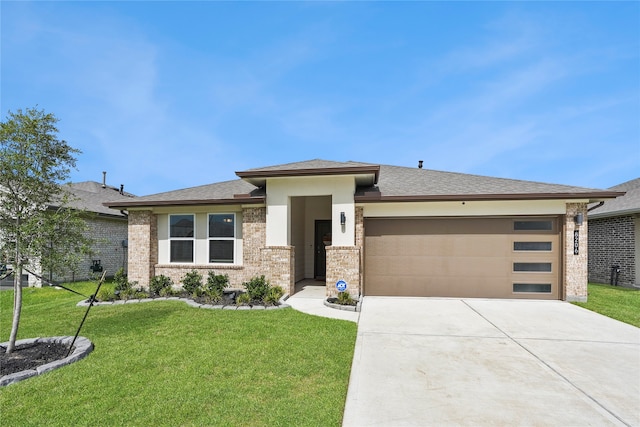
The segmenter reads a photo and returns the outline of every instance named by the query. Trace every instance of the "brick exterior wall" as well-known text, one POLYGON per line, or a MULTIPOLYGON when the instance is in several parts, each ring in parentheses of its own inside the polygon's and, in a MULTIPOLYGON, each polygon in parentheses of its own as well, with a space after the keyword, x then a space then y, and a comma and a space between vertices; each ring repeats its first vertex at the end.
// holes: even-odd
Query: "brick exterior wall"
POLYGON ((587 301, 587 280, 588 236, 587 207, 587 203, 567 203, 564 230, 564 252, 563 256, 564 260, 564 298, 568 301, 587 301), (579 254, 574 256, 574 231, 579 230, 579 254), (584 220, 581 226, 577 226, 574 220, 575 216, 580 212, 584 215, 584 220))
MULTIPOLYGON (((93 260, 99 260, 108 277, 112 277, 121 267, 127 269, 127 249, 122 247, 122 241, 128 238, 128 224, 126 218, 121 219, 98 217, 87 220, 87 230, 84 235, 95 240, 92 246, 92 254, 81 261, 76 271, 63 275, 57 275, 52 278, 57 281, 69 281, 86 280, 97 275, 101 276, 102 273, 93 273, 90 269, 93 260)), ((48 279, 48 274, 44 274, 48 279)))
POLYGON ((345 280, 348 286, 347 291, 354 297, 359 297, 360 289, 361 265, 361 253, 360 248, 349 246, 326 246, 326 270, 327 296, 335 296, 338 292, 335 286, 338 280, 345 280))
POLYGON ((266 207, 258 208, 243 208, 243 222, 242 226, 243 234, 243 264, 245 271, 245 276, 248 280, 253 277, 261 275, 262 261, 261 248, 266 247, 266 207))
POLYGON ((243 289, 242 283, 248 280, 245 276, 245 272, 242 266, 233 266, 215 267, 204 265, 157 264, 154 269, 157 276, 162 275, 169 277, 172 280, 174 289, 179 289, 182 285, 181 281, 187 273, 194 270, 200 273, 203 278, 203 285, 207 280, 209 272, 212 271, 216 274, 225 274, 229 276, 229 287, 236 289, 243 289))
POLYGON ((276 247, 265 247, 260 250, 261 254, 261 274, 264 274, 272 286, 281 286, 284 290, 286 294, 292 295, 295 291, 295 249, 291 246, 280 246, 276 247))
POLYGON ((139 286, 148 287, 150 279, 154 274, 154 268, 158 260, 157 217, 150 211, 130 211, 129 216, 129 266, 128 277, 129 281, 136 282, 139 286))
POLYGON ((589 238, 588 277, 590 282, 610 284, 611 278, 611 267, 616 265, 620 267, 620 272, 618 278, 618 285, 625 286, 632 286, 636 284, 635 236, 636 232, 633 215, 593 219, 589 220, 589 238))
POLYGON ((209 271, 213 271, 217 274, 228 274, 230 287, 243 289, 242 283, 247 281, 256 276, 263 275, 274 285, 282 286, 285 292, 293 292, 294 288, 292 269, 294 265, 293 260, 289 259, 294 253, 292 247, 276 248, 265 248, 266 236, 266 208, 243 208, 243 261, 242 265, 217 266, 181 264, 158 264, 158 250, 157 217, 149 211, 131 211, 129 218, 129 280, 147 288, 153 275, 164 275, 172 279, 175 287, 179 287, 181 281, 186 273, 193 270, 199 271, 205 281, 209 271))

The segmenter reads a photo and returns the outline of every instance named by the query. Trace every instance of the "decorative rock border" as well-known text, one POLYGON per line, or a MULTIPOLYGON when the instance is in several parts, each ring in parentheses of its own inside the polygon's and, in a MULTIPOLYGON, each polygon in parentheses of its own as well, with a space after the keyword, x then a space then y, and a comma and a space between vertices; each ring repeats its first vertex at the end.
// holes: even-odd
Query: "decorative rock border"
MULTIPOLYGON (((0 377, 0 388, 20 381, 25 379, 45 373, 80 360, 88 355, 94 348, 92 342, 87 338, 79 336, 75 341, 73 351, 68 357, 51 362, 37 367, 37 368, 14 373, 0 377)), ((24 339, 16 341, 16 346, 25 344, 40 343, 53 343, 62 344, 68 346, 72 343, 74 337, 70 336, 60 336, 58 337, 51 337, 24 339)), ((5 348, 9 342, 5 342, 1 344, 5 348)))
MULTIPOLYGON (((94 306, 107 305, 117 305, 137 303, 143 303, 157 301, 181 301, 194 308, 213 309, 236 310, 271 310, 291 307, 283 301, 289 296, 287 295, 280 299, 280 305, 276 306, 268 306, 258 305, 250 306, 224 305, 218 304, 214 305, 210 304, 202 304, 188 298, 174 297, 163 297, 138 299, 122 300, 98 302, 93 303, 94 306)), ((81 306, 85 307, 89 305, 88 300, 78 302, 77 306, 81 306)))
POLYGON ((340 304, 332 303, 325 299, 324 301, 324 305, 333 309, 341 310, 346 311, 360 312, 361 304, 361 299, 357 301, 357 305, 344 305, 340 304))

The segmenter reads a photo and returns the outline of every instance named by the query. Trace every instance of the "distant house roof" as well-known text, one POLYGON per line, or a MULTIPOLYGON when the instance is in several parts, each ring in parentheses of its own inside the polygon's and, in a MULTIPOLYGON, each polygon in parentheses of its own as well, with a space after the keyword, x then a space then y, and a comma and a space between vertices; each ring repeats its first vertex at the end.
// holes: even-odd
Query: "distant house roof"
POLYGON ((92 181, 67 184, 63 186, 64 190, 69 192, 71 196, 70 207, 77 209, 84 210, 104 216, 109 216, 126 218, 126 215, 119 211, 107 207, 105 203, 125 201, 130 201, 135 197, 133 194, 122 191, 118 188, 106 185, 92 181))
POLYGON ((508 179, 396 166, 380 165, 356 162, 338 162, 316 159, 307 161, 252 169, 235 173, 242 179, 229 181, 135 198, 135 200, 118 200, 105 204, 111 207, 137 207, 168 205, 188 205, 250 203, 264 203, 266 194, 264 186, 267 178, 280 177, 296 177, 324 175, 355 175, 357 186, 355 197, 355 202, 412 201, 460 200, 582 199, 596 201, 620 196, 622 192, 508 179))
POLYGON ((610 188, 613 191, 623 191, 627 193, 613 200, 608 200, 600 206, 594 206, 593 210, 589 212, 589 218, 600 218, 605 217, 627 215, 629 214, 640 213, 640 178, 634 179, 610 188))

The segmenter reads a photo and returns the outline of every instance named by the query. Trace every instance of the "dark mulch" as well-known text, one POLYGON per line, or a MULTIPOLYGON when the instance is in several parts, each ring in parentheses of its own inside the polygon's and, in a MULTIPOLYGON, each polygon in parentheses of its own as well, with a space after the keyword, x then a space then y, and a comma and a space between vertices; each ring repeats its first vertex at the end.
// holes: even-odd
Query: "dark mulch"
POLYGON ((35 368, 48 363, 65 358, 69 350, 68 345, 64 345, 57 343, 40 342, 40 343, 25 344, 17 346, 15 350, 10 354, 6 354, 6 347, 0 345, 0 376, 2 376, 35 368))

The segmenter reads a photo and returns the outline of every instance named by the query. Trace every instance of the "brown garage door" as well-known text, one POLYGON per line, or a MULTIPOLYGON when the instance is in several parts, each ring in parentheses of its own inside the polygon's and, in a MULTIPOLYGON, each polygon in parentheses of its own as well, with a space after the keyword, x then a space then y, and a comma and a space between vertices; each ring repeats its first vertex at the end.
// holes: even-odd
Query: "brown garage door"
POLYGON ((365 262, 364 295, 510 298, 559 299, 560 246, 559 221, 557 217, 537 218, 440 218, 436 219, 404 218, 365 219, 365 262))

